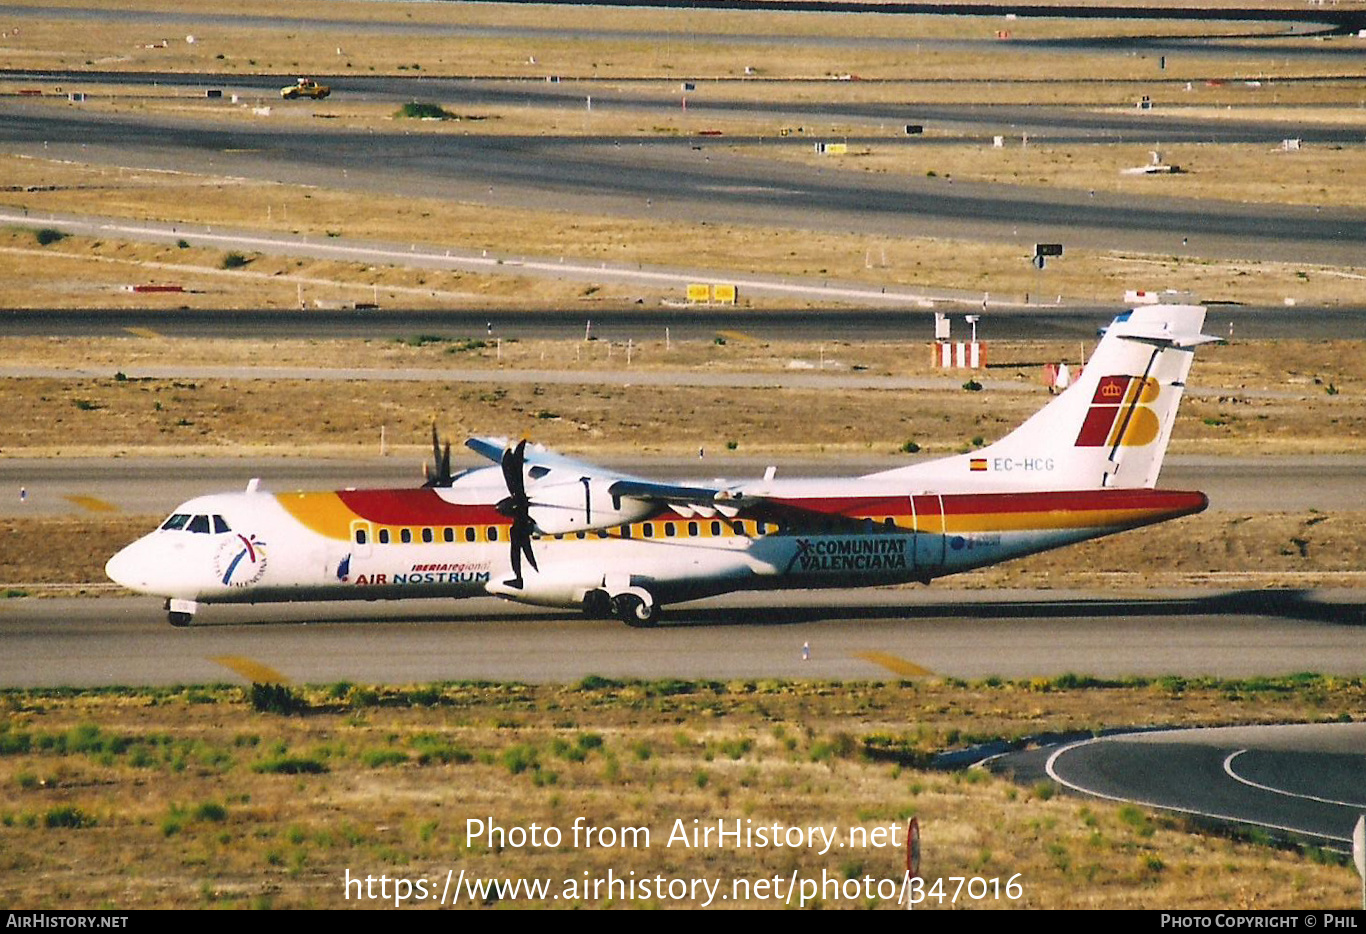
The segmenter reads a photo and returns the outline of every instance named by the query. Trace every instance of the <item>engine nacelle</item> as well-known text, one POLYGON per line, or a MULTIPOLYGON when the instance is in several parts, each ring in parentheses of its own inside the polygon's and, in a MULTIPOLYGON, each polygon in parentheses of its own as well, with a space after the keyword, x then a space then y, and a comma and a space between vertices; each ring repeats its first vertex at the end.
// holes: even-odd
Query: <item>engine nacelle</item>
POLYGON ((658 508, 646 501, 627 498, 614 499, 608 492, 608 482, 597 478, 583 477, 570 481, 557 478, 563 474, 527 485, 531 502, 529 513, 538 530, 547 535, 611 528, 645 518, 658 508))

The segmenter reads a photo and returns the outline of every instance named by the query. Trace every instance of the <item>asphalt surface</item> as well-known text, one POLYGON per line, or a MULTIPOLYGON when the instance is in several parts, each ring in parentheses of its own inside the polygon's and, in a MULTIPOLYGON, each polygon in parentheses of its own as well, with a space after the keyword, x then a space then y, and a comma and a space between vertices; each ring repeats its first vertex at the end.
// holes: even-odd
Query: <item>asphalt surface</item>
MULTIPOLYGON (((220 309, 0 309, 0 336, 127 337, 132 329, 150 330, 171 338, 208 338, 299 339, 318 338, 387 339, 423 334, 477 338, 582 339, 589 324, 593 335, 603 340, 659 340, 666 327, 676 340, 710 340, 720 333, 740 333, 762 340, 828 341, 928 340, 934 328, 934 310, 899 308, 837 308, 794 310, 731 310, 645 306, 622 309, 538 309, 533 312, 495 308, 470 310, 384 308, 368 310, 220 309)), ((1237 339, 1296 338, 1314 340, 1340 339, 1366 333, 1366 305, 1320 308, 1210 304, 1206 330, 1226 336, 1232 324, 1237 339)), ((1036 306, 991 307, 977 328, 984 340, 1094 340, 1098 329, 1109 323, 1123 306, 1076 305, 1064 307, 1036 306)), ((967 329, 958 312, 953 314, 954 337, 965 336, 967 329)))
POLYGON ((1197 821, 1255 827, 1275 835, 1308 838, 1340 850, 1350 849, 1352 828, 1366 807, 1361 777, 1366 770, 1366 723, 1242 727, 1132 733, 1051 745, 992 758, 989 768, 1027 783, 1046 776, 1074 793, 1185 814, 1197 821))
MULTIPOLYGON (((738 155, 688 139, 374 133, 313 125, 214 124, 170 117, 101 114, 0 100, 0 151, 102 164, 224 175, 402 196, 441 197, 499 207, 543 208, 550 197, 558 209, 636 218, 765 225, 798 230, 980 239, 1019 244, 1027 254, 1036 242, 1061 242, 1074 248, 1119 249, 1193 256, 1352 265, 1366 244, 1366 214, 1333 208, 1246 204, 1154 197, 1140 201, 1108 192, 1054 191, 906 175, 850 172, 738 155)), ((1170 128, 1134 134, 1140 141, 1172 140, 1170 128)), ((1287 131, 1283 126, 1266 128, 1264 138, 1282 139, 1287 131)), ((747 140, 764 145, 810 145, 769 139, 747 140)))
POLYGON ((1050 591, 949 591, 931 588, 741 594, 667 608, 660 629, 635 630, 613 620, 590 620, 573 611, 541 610, 484 598, 466 600, 205 607, 187 630, 170 628, 156 598, 21 599, 0 600, 0 686, 205 683, 242 680, 220 658, 249 658, 295 683, 400 683, 472 679, 571 682, 590 674, 621 677, 883 679, 926 673, 958 677, 1047 677, 1075 671, 1105 677, 1170 674, 1245 677, 1307 671, 1357 676, 1366 646, 1366 598, 1354 591, 1150 592, 1132 594, 1050 591), (895 668, 863 657, 867 652, 896 659, 895 668), (800 659, 804 641, 811 644, 811 661, 800 659))

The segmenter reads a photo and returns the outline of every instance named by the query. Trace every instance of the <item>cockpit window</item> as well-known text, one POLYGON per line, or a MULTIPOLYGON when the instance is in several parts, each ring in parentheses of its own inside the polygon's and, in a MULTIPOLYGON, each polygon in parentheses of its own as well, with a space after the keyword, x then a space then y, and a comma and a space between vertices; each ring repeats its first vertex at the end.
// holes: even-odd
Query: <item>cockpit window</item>
POLYGON ((192 517, 187 514, 174 514, 165 521, 161 527, 162 530, 183 530, 192 517))
POLYGON ((528 473, 532 479, 540 479, 550 472, 549 468, 542 466, 533 466, 528 472, 528 473))
POLYGON ((206 534, 210 532, 209 517, 202 515, 196 515, 189 522, 188 528, 189 532, 206 534))
POLYGON ((232 531, 222 516, 215 515, 212 517, 213 525, 213 533, 220 534, 232 531))

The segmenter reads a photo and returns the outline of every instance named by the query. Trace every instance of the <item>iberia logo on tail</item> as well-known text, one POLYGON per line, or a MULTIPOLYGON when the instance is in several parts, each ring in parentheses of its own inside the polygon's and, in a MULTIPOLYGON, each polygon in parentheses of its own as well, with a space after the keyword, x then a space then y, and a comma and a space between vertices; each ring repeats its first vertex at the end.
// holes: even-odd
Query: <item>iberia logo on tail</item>
POLYGON ((1149 406, 1159 395, 1160 387, 1156 379, 1116 375, 1103 377, 1099 382, 1087 414, 1075 443, 1076 447, 1093 447, 1121 445, 1127 447, 1146 445, 1154 441, 1161 431, 1157 415, 1149 406))

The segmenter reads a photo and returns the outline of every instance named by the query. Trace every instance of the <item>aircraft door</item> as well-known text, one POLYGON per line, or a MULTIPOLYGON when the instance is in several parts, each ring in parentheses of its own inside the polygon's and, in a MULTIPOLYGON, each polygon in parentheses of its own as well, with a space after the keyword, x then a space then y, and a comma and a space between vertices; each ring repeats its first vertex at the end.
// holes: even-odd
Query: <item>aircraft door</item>
POLYGON ((918 568, 939 568, 945 563, 946 543, 942 495, 926 494, 910 496, 913 525, 913 563, 918 568))

